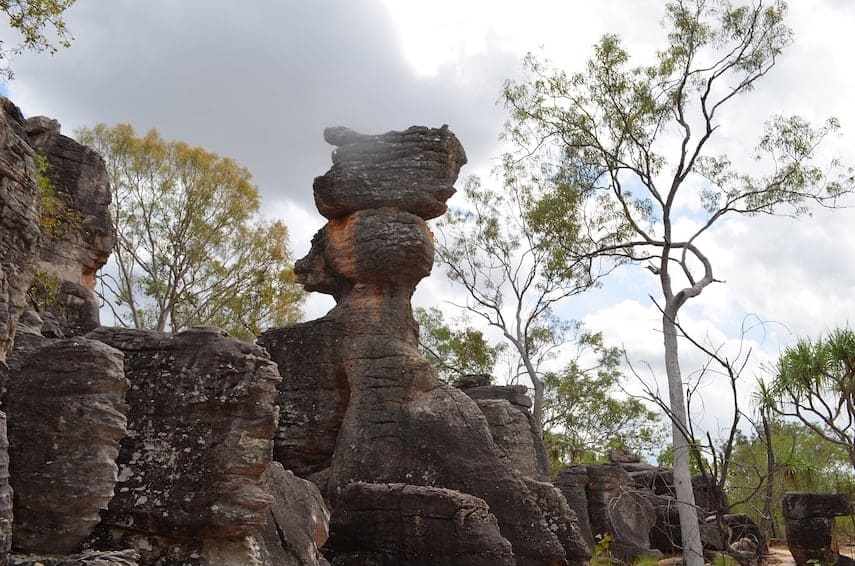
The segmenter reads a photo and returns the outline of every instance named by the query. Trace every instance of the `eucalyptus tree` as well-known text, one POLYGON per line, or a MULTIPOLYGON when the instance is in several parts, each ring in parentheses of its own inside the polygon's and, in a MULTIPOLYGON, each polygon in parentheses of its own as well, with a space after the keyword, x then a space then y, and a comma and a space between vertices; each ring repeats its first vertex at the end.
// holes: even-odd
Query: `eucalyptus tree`
POLYGON ((267 327, 298 322, 303 294, 295 282, 287 228, 281 221, 270 221, 259 217, 260 200, 249 171, 230 159, 185 143, 165 140, 154 130, 139 137, 129 125, 106 126, 102 124, 78 131, 78 139, 100 153, 105 161, 112 188, 111 217, 118 236, 111 256, 115 269, 101 271, 101 296, 114 315, 117 325, 172 332, 194 325, 217 326, 240 338, 252 339, 267 327))
MULTIPOLYGON (((674 472, 685 559, 690 566, 701 566, 703 559, 689 472, 690 436, 687 425, 686 397, 679 359, 677 317, 682 307, 717 281, 712 261, 702 248, 702 238, 724 219, 735 215, 804 214, 812 201, 832 206, 840 196, 853 190, 852 171, 837 163, 817 164, 818 145, 840 127, 834 118, 816 128, 799 116, 771 116, 760 135, 751 169, 743 169, 713 147, 723 128, 723 115, 770 72, 793 37, 785 22, 786 4, 781 0, 734 5, 729 0, 676 0, 666 3, 664 23, 668 42, 651 64, 631 65, 629 51, 615 35, 604 35, 582 71, 569 74, 534 56, 527 56, 528 80, 506 82, 503 98, 511 113, 506 135, 526 153, 552 158, 551 184, 528 211, 530 221, 559 258, 609 258, 616 263, 644 263, 658 280, 667 379, 674 450, 674 472), (701 202, 701 213, 692 204, 701 202)), ((744 154, 747 148, 736 146, 732 151, 744 154)))

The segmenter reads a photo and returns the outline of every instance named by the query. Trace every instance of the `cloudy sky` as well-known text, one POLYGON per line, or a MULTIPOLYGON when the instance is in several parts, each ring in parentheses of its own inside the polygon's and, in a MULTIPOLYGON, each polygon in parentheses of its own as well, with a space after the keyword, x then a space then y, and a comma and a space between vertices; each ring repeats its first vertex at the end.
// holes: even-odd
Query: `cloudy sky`
MULTIPOLYGON (((462 174, 485 173, 496 163, 505 111, 496 103, 504 79, 521 76, 520 59, 525 52, 539 49, 569 70, 578 69, 602 33, 619 33, 637 56, 649 56, 662 42, 662 0, 531 0, 525 3, 499 0, 318 0, 307 1, 131 0, 79 0, 66 15, 75 40, 71 48, 52 56, 23 56, 12 61, 16 77, 4 90, 28 115, 44 114, 59 119, 66 133, 98 123, 131 123, 140 133, 155 127, 168 139, 180 139, 237 159, 253 172, 263 198, 265 214, 286 219, 297 258, 305 254, 311 236, 324 222, 312 207, 311 180, 329 167, 330 148, 322 139, 323 127, 342 124, 367 133, 447 123, 462 141, 471 161, 462 174)), ((735 219, 720 226, 706 242, 722 283, 707 291, 685 311, 683 321, 715 341, 734 345, 746 314, 777 323, 749 335, 757 364, 771 359, 797 336, 814 336, 836 326, 847 325, 854 312, 855 209, 819 212, 803 219, 735 219)), ((773 112, 797 113, 817 122, 831 115, 841 118, 844 134, 829 145, 829 152, 855 163, 855 76, 850 47, 855 14, 852 0, 791 0, 790 19, 797 39, 768 78, 725 117, 721 134, 732 154, 748 154, 757 142, 756 125, 773 112)), ((566 306, 563 313, 581 320, 627 348, 632 358, 659 367, 662 354, 657 312, 648 297, 657 283, 645 270, 619 270, 605 287, 566 306)), ((437 272, 420 290, 415 301, 427 306, 454 292, 437 272)), ((720 383, 710 379, 702 418, 711 426, 724 413, 720 383)), ((332 303, 314 298, 307 308, 309 317, 321 315, 332 303)), ((698 356, 686 355, 687 370, 697 364, 698 356)))

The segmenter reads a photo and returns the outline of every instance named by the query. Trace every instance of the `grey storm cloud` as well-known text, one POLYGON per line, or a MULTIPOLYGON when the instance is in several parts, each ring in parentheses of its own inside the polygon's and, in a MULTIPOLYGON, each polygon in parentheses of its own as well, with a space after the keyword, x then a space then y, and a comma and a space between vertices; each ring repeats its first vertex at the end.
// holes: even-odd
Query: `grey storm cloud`
POLYGON ((131 123, 141 134, 154 126, 167 138, 182 140, 234 158, 252 171, 265 202, 285 198, 312 212, 311 179, 327 170, 331 148, 321 139, 324 126, 343 125, 372 134, 417 124, 436 126, 446 123, 458 134, 472 159, 487 162, 498 152, 496 124, 501 124, 503 110, 496 106, 503 80, 518 67, 518 56, 495 49, 466 65, 445 65, 432 77, 417 77, 405 60, 393 22, 381 3, 370 0, 291 2, 234 2, 147 0, 103 2, 81 1, 68 10, 67 21, 75 37, 72 47, 52 57, 43 55, 22 57, 13 62, 16 77, 9 90, 26 114, 47 113, 63 122, 64 131, 97 123, 131 123))

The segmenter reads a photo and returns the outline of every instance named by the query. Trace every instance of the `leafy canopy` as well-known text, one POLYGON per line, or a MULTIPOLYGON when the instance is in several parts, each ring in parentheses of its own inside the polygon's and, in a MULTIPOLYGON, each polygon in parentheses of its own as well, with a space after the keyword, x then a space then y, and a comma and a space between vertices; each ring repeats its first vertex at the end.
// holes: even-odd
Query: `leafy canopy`
POLYGON ((442 312, 438 308, 432 307, 427 309, 418 307, 415 311, 415 317, 420 326, 419 344, 421 352, 433 367, 438 377, 448 383, 453 383, 465 375, 474 374, 490 375, 500 353, 505 349, 503 345, 492 346, 485 338, 482 332, 469 326, 460 327, 446 322, 442 312))
POLYGON ((7 41, 0 40, 0 79, 12 79, 13 73, 8 64, 8 58, 26 51, 55 53, 60 48, 70 47, 72 37, 63 18, 64 12, 77 0, 0 0, 0 8, 7 16, 10 27, 21 35, 20 44, 9 46, 7 41))
POLYGON ((850 456, 851 465, 855 468, 855 332, 848 328, 835 329, 817 340, 801 339, 793 346, 785 350, 778 360, 772 382, 768 387, 770 394, 767 399, 768 406, 779 415, 798 419, 820 437, 845 449, 850 456))
POLYGON ((175 332, 192 325, 218 326, 233 335, 251 340, 267 327, 295 322, 299 319, 302 293, 295 284, 287 229, 282 222, 264 220, 258 215, 259 197, 248 170, 231 160, 182 142, 166 141, 153 129, 140 138, 129 125, 108 126, 101 124, 78 132, 79 139, 104 157, 113 190, 112 217, 118 236, 113 252, 115 274, 108 269, 101 279, 103 298, 111 308, 119 325, 175 332))

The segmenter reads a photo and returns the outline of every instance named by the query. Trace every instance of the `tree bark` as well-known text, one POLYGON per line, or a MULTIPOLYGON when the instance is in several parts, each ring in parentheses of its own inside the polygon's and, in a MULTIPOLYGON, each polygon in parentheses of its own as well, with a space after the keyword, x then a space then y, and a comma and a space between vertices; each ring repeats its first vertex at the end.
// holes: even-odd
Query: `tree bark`
POLYGON ((776 466, 772 441, 772 435, 766 412, 766 409, 761 408, 760 413, 766 445, 766 471, 763 513, 759 526, 762 532, 772 537, 776 537, 776 532, 774 520, 772 514, 772 504, 775 474, 775 466, 776 466))
POLYGON ((672 427, 674 461, 673 476, 680 522, 684 563, 688 566, 703 566, 704 562, 697 511, 695 504, 689 464, 690 452, 689 439, 684 432, 688 430, 685 398, 684 394, 678 355, 677 329, 675 324, 677 308, 669 301, 666 305, 663 317, 663 326, 666 374, 668 380, 672 427))

